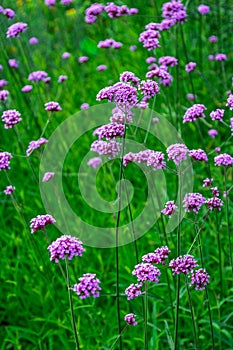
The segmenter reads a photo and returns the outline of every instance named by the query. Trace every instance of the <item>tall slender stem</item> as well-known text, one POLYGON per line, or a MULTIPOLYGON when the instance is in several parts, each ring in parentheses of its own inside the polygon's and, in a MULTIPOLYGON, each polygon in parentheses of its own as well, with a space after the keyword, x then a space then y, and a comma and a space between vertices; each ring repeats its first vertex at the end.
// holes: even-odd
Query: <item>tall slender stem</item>
POLYGON ((222 267, 222 254, 221 243, 220 230, 220 226, 218 218, 218 214, 216 211, 216 218, 217 234, 218 251, 219 257, 219 274, 220 282, 221 298, 223 295, 223 288, 222 267))
POLYGON ((233 276, 233 265, 232 248, 231 240, 230 225, 230 220, 229 203, 229 198, 227 188, 227 184, 226 167, 224 167, 224 181, 226 197, 226 214, 227 228, 228 240, 229 248, 230 262, 232 273, 233 276))
POLYGON ((191 315, 192 321, 192 322, 194 337, 195 346, 196 350, 198 350, 199 349, 197 333, 196 329, 196 325, 194 313, 192 302, 191 296, 188 283, 187 276, 185 276, 186 287, 188 295, 189 302, 191 315))
POLYGON ((70 278, 68 262, 68 258, 66 257, 65 259, 66 263, 66 267, 67 281, 67 285, 69 300, 70 309, 71 313, 72 326, 74 334, 76 346, 76 350, 80 350, 79 342, 78 337, 78 335, 76 327, 74 314, 73 303, 72 294, 72 290, 70 286, 70 278))
POLYGON ((144 350, 148 350, 148 332, 147 328, 148 320, 148 281, 146 281, 145 286, 145 295, 144 312, 144 350))

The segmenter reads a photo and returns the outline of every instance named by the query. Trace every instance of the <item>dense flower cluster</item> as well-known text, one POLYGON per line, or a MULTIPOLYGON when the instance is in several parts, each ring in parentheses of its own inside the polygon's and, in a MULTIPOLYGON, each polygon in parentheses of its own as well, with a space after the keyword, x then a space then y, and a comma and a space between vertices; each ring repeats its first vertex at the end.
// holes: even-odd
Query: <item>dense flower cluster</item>
POLYGON ((223 121, 224 112, 226 112, 222 109, 216 109, 216 110, 211 112, 210 115, 210 116, 213 121, 216 120, 223 121))
POLYGON ((214 138, 218 135, 218 131, 215 129, 211 129, 208 131, 208 135, 212 137, 213 138, 214 138))
POLYGON ((61 83, 67 80, 69 78, 65 75, 60 75, 58 78, 58 82, 61 83))
POLYGON ((169 218, 171 218, 172 214, 174 214, 177 208, 177 207, 174 202, 174 200, 170 201, 169 201, 165 204, 165 208, 160 212, 164 214, 164 215, 168 215, 169 218))
POLYGON ((28 147, 26 151, 26 155, 29 156, 32 152, 34 150, 38 148, 42 145, 48 142, 48 140, 42 137, 43 138, 37 139, 39 140, 34 140, 30 142, 28 147))
POLYGON ((210 198, 205 201, 205 204, 207 204, 209 210, 218 209, 220 212, 223 205, 224 204, 222 200, 216 196, 217 197, 214 197, 210 198))
POLYGON ((30 73, 28 77, 28 80, 31 81, 36 81, 36 82, 40 81, 44 81, 48 75, 49 74, 44 71, 35 71, 31 73, 30 73))
POLYGON ((189 156, 195 160, 198 161, 203 161, 208 162, 208 158, 206 152, 201 149, 196 149, 198 150, 190 150, 189 152, 189 156))
POLYGON ((11 153, 7 152, 0 152, 0 171, 3 170, 10 170, 10 159, 14 158, 13 157, 11 153))
POLYGON ((221 53, 217 53, 215 56, 215 60, 218 61, 223 61, 227 60, 227 58, 226 54, 221 53))
POLYGON ((141 288, 142 286, 142 282, 138 283, 140 284, 131 284, 126 288, 125 293, 127 296, 127 300, 130 300, 142 294, 141 288))
POLYGON ((208 13, 210 11, 210 7, 206 5, 202 4, 198 6, 198 10, 200 14, 204 15, 208 13))
POLYGON ((205 198, 201 195, 203 194, 197 193, 187 193, 184 198, 183 202, 184 204, 185 212, 190 212, 191 210, 196 214, 198 214, 198 212, 203 204, 205 203, 205 198))
MULTIPOLYGON (((83 276, 79 278, 79 283, 74 285, 73 289, 77 294, 80 298, 80 299, 84 299, 90 297, 90 296, 95 297, 93 298, 99 297, 100 293, 99 292, 101 289, 100 285, 99 287, 100 282, 98 278, 96 278, 96 274, 88 273, 84 274, 83 275, 83 276)), ((76 254, 79 255, 81 254, 76 254)))
POLYGON ((0 88, 2 88, 7 85, 8 85, 8 81, 4 79, 0 79, 0 88))
POLYGON ((149 51, 153 50, 156 48, 160 47, 159 43, 159 39, 161 36, 158 30, 148 29, 147 30, 142 32, 139 37, 139 42, 143 43, 143 47, 147 49, 149 51))
POLYGON ((137 89, 129 84, 128 83, 118 82, 112 86, 106 87, 99 91, 97 95, 96 99, 100 101, 101 100, 106 99, 110 102, 114 102, 119 105, 123 107, 127 106, 129 107, 135 105, 137 102, 137 89))
POLYGON ((7 195, 11 195, 15 190, 15 187, 11 185, 7 186, 3 192, 7 195))
POLYGON ((197 270, 191 272, 191 281, 190 286, 194 285, 196 290, 201 290, 205 289, 205 286, 209 284, 209 280, 210 276, 209 275, 206 271, 205 269, 201 268, 197 270))
POLYGON ((190 63, 186 64, 185 69, 188 73, 189 72, 194 71, 196 67, 196 63, 194 62, 188 62, 190 63))
POLYGON ((162 56, 164 57, 160 57, 158 62, 160 62, 158 63, 162 66, 168 67, 169 66, 174 67, 172 66, 178 65, 178 59, 172 56, 162 56))
POLYGON ((155 81, 149 80, 145 81, 141 81, 139 87, 138 87, 140 91, 141 91, 145 98, 151 98, 158 94, 160 89, 158 85, 155 81))
POLYGON ((171 20, 174 24, 177 22, 184 23, 187 17, 186 10, 186 9, 180 0, 173 0, 170 2, 164 3, 162 7, 162 15, 164 19, 171 20))
POLYGON ((21 22, 18 22, 14 24, 9 27, 7 31, 7 38, 14 37, 18 38, 20 37, 20 33, 24 32, 27 28, 29 26, 25 23, 21 22))
POLYGON ((5 8, 3 12, 4 15, 10 20, 14 18, 15 16, 15 12, 10 8, 5 8))
POLYGON ((121 74, 120 75, 120 79, 119 79, 120 81, 125 83, 129 82, 136 86, 138 86, 140 81, 141 80, 137 77, 136 77, 134 73, 129 71, 125 71, 121 74))
POLYGON ((233 157, 226 153, 218 155, 214 158, 214 162, 215 166, 219 166, 223 165, 224 166, 228 166, 233 165, 233 157))
POLYGON ((38 215, 30 220, 30 225, 31 233, 35 233, 37 231, 42 229, 46 226, 50 224, 52 224, 56 222, 56 221, 51 215, 47 214, 43 215, 38 215))
POLYGON ((82 254, 85 250, 83 247, 83 243, 78 238, 68 235, 63 235, 57 239, 50 244, 47 249, 50 251, 50 261, 54 261, 55 263, 59 263, 59 259, 65 260, 66 256, 70 261, 74 256, 82 256, 82 254))
POLYGON ((47 102, 44 106, 45 106, 45 110, 52 112, 59 111, 63 110, 62 109, 59 104, 58 102, 50 101, 51 102, 47 102))
POLYGON ((94 169, 96 168, 101 164, 102 160, 100 157, 95 157, 91 158, 88 162, 87 165, 93 167, 94 169))
POLYGON ((164 161, 164 154, 161 152, 148 149, 135 153, 130 152, 123 157, 123 165, 127 167, 127 164, 131 162, 142 163, 146 163, 147 166, 153 166, 153 170, 163 169, 166 167, 166 163, 164 161))
POLYGON ((189 151, 186 145, 182 144, 173 144, 168 147, 166 151, 168 155, 168 159, 171 160, 173 160, 176 165, 179 165, 181 161, 186 160, 186 156, 189 151))
POLYGON ((132 274, 136 276, 138 281, 149 281, 157 283, 159 282, 159 277, 161 273, 159 269, 151 264, 149 263, 139 263, 141 264, 137 264, 132 272, 132 274))
POLYGON ((93 135, 98 136, 99 140, 105 138, 108 140, 114 139, 117 137, 124 137, 125 127, 123 124, 111 123, 112 124, 107 124, 100 127, 96 129, 93 133, 93 135))
POLYGON ((108 48, 119 49, 123 44, 120 42, 115 41, 114 39, 110 38, 111 39, 106 39, 102 41, 99 42, 97 46, 99 47, 97 48, 108 48))
POLYGON ((204 112, 207 108, 202 104, 194 104, 194 105, 186 110, 183 120, 183 123, 192 122, 196 120, 198 118, 203 118, 205 117, 204 112))
POLYGON ((99 154, 100 155, 108 155, 110 159, 113 158, 115 158, 117 154, 120 150, 121 144, 116 142, 113 140, 112 140, 109 142, 101 140, 95 140, 91 145, 91 150, 99 154))
POLYGON ((209 179, 210 178, 207 178, 203 180, 203 187, 211 186, 213 182, 213 178, 209 179))
POLYGON ((6 101, 9 94, 9 91, 7 90, 0 90, 0 101, 6 101))
POLYGON ((31 37, 29 40, 29 42, 31 45, 35 45, 38 44, 39 40, 35 37, 31 37))
POLYGON ((158 67, 158 66, 146 73, 146 78, 150 78, 151 79, 155 77, 159 78, 158 81, 165 86, 170 86, 172 81, 172 77, 170 73, 168 71, 167 73, 167 68, 164 66, 162 66, 158 67))
POLYGON ((124 319, 125 319, 126 322, 130 325, 136 326, 138 323, 137 324, 135 317, 136 319, 136 315, 132 313, 125 315, 124 319))
POLYGON ((192 255, 187 254, 182 257, 182 255, 175 259, 172 259, 169 264, 169 267, 171 267, 173 275, 177 275, 182 273, 187 274, 191 271, 197 266, 198 266, 197 262, 192 255))
POLYGON ((233 110, 233 94, 230 94, 228 97, 226 105, 227 106, 231 109, 229 110, 233 110))
POLYGON ((4 110, 2 117, 2 121, 4 124, 4 128, 7 129, 11 128, 15 125, 19 123, 22 119, 23 118, 20 118, 21 114, 16 110, 6 110, 5 112, 4 110))
POLYGON ((21 90, 21 91, 26 93, 30 92, 33 88, 33 86, 31 85, 25 85, 21 90))
POLYGON ((146 262, 147 263, 157 264, 160 263, 164 264, 170 252, 169 248, 166 246, 161 246, 163 247, 158 247, 155 251, 147 254, 142 257, 142 261, 146 262))
POLYGON ((11 68, 18 68, 19 66, 19 64, 17 60, 15 59, 10 59, 9 58, 8 63, 11 68))

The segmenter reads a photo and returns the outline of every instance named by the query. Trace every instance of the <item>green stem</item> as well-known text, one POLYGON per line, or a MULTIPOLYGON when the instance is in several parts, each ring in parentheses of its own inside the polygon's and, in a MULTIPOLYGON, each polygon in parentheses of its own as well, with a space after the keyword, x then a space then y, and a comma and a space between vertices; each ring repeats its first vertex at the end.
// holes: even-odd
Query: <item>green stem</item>
POLYGON ((73 329, 76 346, 76 350, 80 350, 79 342, 78 337, 78 335, 76 327, 74 314, 73 303, 72 294, 72 290, 70 286, 70 277, 68 264, 68 260, 67 255, 65 259, 66 263, 66 267, 67 281, 67 285, 69 300, 70 310, 71 314, 72 326, 73 329))
POLYGON ((199 349, 197 333, 196 329, 196 325, 194 313, 192 302, 191 296, 188 283, 187 276, 185 276, 185 279, 186 287, 188 295, 189 303, 191 314, 192 322, 194 337, 195 346, 196 350, 198 350, 199 349))
POLYGON ((229 248, 230 262, 232 273, 233 276, 233 265, 232 248, 231 240, 230 225, 230 220, 229 203, 229 197, 227 189, 227 182, 226 167, 224 167, 224 182, 225 186, 226 200, 226 214, 227 228, 228 240, 229 248))
POLYGON ((219 260, 219 272, 220 282, 221 298, 223 295, 223 280, 222 275, 223 277, 222 264, 222 254, 221 243, 220 230, 220 226, 218 218, 218 214, 216 210, 216 217, 217 235, 218 250, 219 260))
POLYGON ((145 286, 145 296, 144 313, 144 350, 148 350, 148 333, 147 329, 148 323, 148 281, 146 281, 145 286))

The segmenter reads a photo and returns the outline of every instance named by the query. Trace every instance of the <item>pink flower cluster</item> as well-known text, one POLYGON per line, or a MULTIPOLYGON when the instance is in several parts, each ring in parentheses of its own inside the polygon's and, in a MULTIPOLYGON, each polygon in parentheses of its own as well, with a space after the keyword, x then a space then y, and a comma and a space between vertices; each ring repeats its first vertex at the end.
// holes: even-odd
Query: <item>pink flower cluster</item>
POLYGON ((73 288, 73 289, 77 294, 80 298, 80 299, 84 299, 89 297, 92 295, 93 298, 99 297, 100 293, 99 292, 101 289, 100 285, 99 287, 100 282, 98 278, 96 278, 96 274, 88 273, 84 274, 83 275, 83 276, 79 278, 79 283, 74 285, 73 288))
POLYGON ((52 224, 56 222, 56 221, 51 215, 47 214, 43 215, 38 215, 34 218, 31 219, 30 223, 31 233, 35 233, 36 231, 41 230, 46 226, 50 224, 52 224))
POLYGON ((82 254, 85 250, 83 247, 82 242, 78 238, 70 236, 71 235, 63 235, 51 243, 48 247, 48 249, 50 252, 50 261, 54 261, 55 263, 59 263, 59 259, 65 260, 66 256, 70 261, 74 256, 82 256, 82 254))

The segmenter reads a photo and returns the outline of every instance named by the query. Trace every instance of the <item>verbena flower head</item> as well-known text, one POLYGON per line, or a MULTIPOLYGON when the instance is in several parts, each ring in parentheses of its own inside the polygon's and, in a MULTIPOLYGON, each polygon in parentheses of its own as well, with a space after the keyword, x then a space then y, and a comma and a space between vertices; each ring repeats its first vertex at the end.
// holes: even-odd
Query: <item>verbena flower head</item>
POLYGON ((166 246, 161 246, 163 247, 159 247, 155 250, 155 254, 160 257, 162 263, 164 263, 164 262, 167 258, 170 252, 169 248, 166 246))
POLYGON ((196 67, 196 63, 194 62, 188 62, 190 63, 186 64, 185 69, 188 73, 189 72, 194 71, 196 67))
POLYGON ((8 85, 8 81, 4 79, 0 79, 0 88, 2 88, 7 85, 8 85))
POLYGON ((5 8, 3 12, 4 15, 10 20, 14 18, 15 16, 15 12, 10 8, 5 8))
POLYGON ((8 186, 7 186, 3 192, 7 195, 11 195, 15 190, 16 188, 14 186, 10 185, 8 186))
POLYGON ((91 158, 88 162, 87 165, 93 167, 95 169, 102 163, 102 159, 99 157, 95 157, 91 158))
POLYGON ((214 165, 217 166, 221 166, 221 165, 225 166, 229 166, 233 164, 233 157, 226 153, 218 155, 214 159, 214 165))
POLYGON ((128 153, 123 156, 123 165, 126 166, 130 163, 134 161, 135 159, 135 154, 131 152, 128 153))
POLYGON ((112 140, 109 142, 101 140, 95 140, 91 145, 91 150, 99 154, 100 155, 108 155, 110 159, 115 158, 120 150, 121 144, 116 142, 115 140, 112 140))
POLYGON ((28 80, 31 81, 36 81, 36 82, 40 81, 44 81, 48 75, 49 74, 44 71, 35 71, 31 73, 30 73, 28 77, 28 80))
POLYGON ((149 51, 153 50, 156 48, 160 47, 159 43, 159 39, 161 35, 160 35, 159 31, 150 29, 146 29, 148 30, 142 32, 139 37, 139 42, 143 43, 143 47, 147 49, 149 51))
POLYGON ((105 6, 103 4, 95 3, 94 3, 85 10, 85 22, 89 24, 93 24, 97 19, 97 15, 98 15, 104 11, 105 6))
POLYGON ((183 123, 192 122, 198 119, 199 118, 203 118, 205 117, 204 112, 207 108, 202 104, 194 104, 194 105, 186 110, 183 120, 183 123))
POLYGON ((29 43, 32 45, 35 45, 39 43, 39 41, 36 37, 32 37, 29 39, 29 43))
POLYGON ((56 0, 45 0, 44 3, 46 6, 51 7, 55 6, 56 4, 56 0))
POLYGON ((231 109, 229 110, 233 110, 233 94, 229 94, 226 105, 227 106, 231 109))
POLYGON ((103 125, 95 130, 92 134, 98 136, 99 140, 105 138, 108 140, 114 139, 117 137, 124 137, 125 127, 123 124, 111 123, 109 124, 103 125))
POLYGON ((137 103, 137 89, 129 84, 128 83, 118 82, 112 86, 103 88, 97 95, 96 99, 99 101, 106 99, 110 102, 115 102, 117 105, 123 109, 126 107, 129 109, 137 103))
POLYGON ((80 109, 84 110, 89 108, 89 104, 87 103, 83 103, 82 105, 81 103, 80 109))
POLYGON ((80 299, 84 299, 92 296, 93 298, 99 297, 100 293, 99 292, 101 289, 100 285, 99 287, 100 282, 98 278, 96 278, 96 274, 88 273, 84 274, 83 275, 83 276, 79 278, 79 283, 74 285, 73 289, 77 294, 80 298, 80 299))
POLYGON ((194 94, 189 93, 189 94, 186 95, 187 99, 190 101, 194 101, 196 97, 194 94))
POLYGON ((69 58, 71 54, 68 52, 64 52, 61 57, 63 58, 61 59, 68 59, 69 58))
POLYGON ((224 203, 223 202, 220 198, 216 197, 214 197, 207 199, 205 202, 205 204, 207 204, 209 210, 217 209, 217 210, 221 211, 221 207, 222 207, 224 203))
POLYGON ((159 62, 160 65, 168 67, 169 66, 174 67, 172 66, 178 65, 178 59, 172 56, 162 56, 164 57, 160 57, 158 62, 159 62))
POLYGON ((154 97, 157 94, 159 94, 160 89, 158 85, 155 81, 149 80, 145 81, 141 81, 139 86, 138 88, 147 99, 150 98, 154 97))
POLYGON ((193 271, 192 270, 191 277, 190 276, 191 280, 190 286, 194 286, 196 290, 201 290, 205 289, 205 286, 209 284, 209 280, 210 276, 206 271, 205 269, 201 268, 200 269, 193 271))
POLYGON ((209 41, 213 43, 217 42, 218 41, 218 37, 214 35, 213 35, 209 37, 209 41))
POLYGON ((213 182, 213 178, 209 179, 211 178, 207 178, 203 180, 203 187, 211 186, 213 182))
POLYGON ((216 120, 223 121, 224 112, 226 112, 222 109, 217 109, 213 111, 210 114, 210 116, 213 121, 216 120))
POLYGON ((6 101, 9 94, 9 91, 7 90, 0 90, 0 101, 6 101))
POLYGON ((205 202, 205 198, 199 193, 187 193, 184 198, 183 202, 184 204, 185 212, 188 212, 193 211, 197 215, 201 207, 205 202))
POLYGON ((72 0, 61 0, 61 4, 66 5, 68 5, 72 3, 74 1, 72 0))
POLYGON ((78 238, 68 235, 63 235, 57 239, 50 244, 47 249, 50 251, 50 261, 54 261, 55 263, 59 263, 59 259, 65 260, 66 256, 70 261, 74 256, 82 256, 82 254, 85 250, 83 247, 83 243, 78 238))
POLYGON ((197 266, 198 266, 197 262, 192 255, 187 254, 182 257, 182 255, 175 259, 172 259, 169 264, 169 267, 171 267, 173 276, 174 275, 178 275, 182 273, 186 274, 186 275, 191 271, 197 266))
POLYGON ((167 215, 170 219, 173 213, 174 214, 177 208, 177 207, 174 202, 174 200, 170 201, 169 201, 165 204, 165 208, 160 212, 163 213, 165 215, 167 215))
POLYGON ((159 277, 161 273, 159 269, 150 263, 139 263, 141 264, 137 264, 132 272, 132 274, 136 276, 138 281, 151 281, 157 283, 159 282, 159 277))
MULTIPOLYGON (((164 155, 163 153, 159 151, 155 151, 151 150, 148 155, 146 163, 147 163, 147 166, 153 166, 153 170, 165 169, 166 168, 166 164, 164 160, 164 155)), ((136 155, 136 160, 138 159, 136 155)))
POLYGON ((61 83, 67 80, 68 77, 65 75, 60 75, 58 78, 58 82, 61 83))
POLYGON ((97 66, 96 69, 98 71, 105 71, 107 68, 107 66, 102 64, 102 65, 97 66))
POLYGON ((29 93, 33 88, 33 86, 31 85, 25 85, 21 90, 22 92, 29 93))
POLYGON ((18 38, 20 37, 20 33, 23 33, 28 27, 29 26, 25 23, 21 22, 18 22, 14 24, 9 27, 7 31, 7 38, 13 37, 18 38))
POLYGON ((48 140, 42 137, 43 138, 37 139, 39 140, 34 140, 30 142, 28 147, 26 151, 26 155, 29 156, 32 152, 34 150, 41 147, 44 144, 48 142, 48 140))
POLYGON ((214 138, 218 135, 218 131, 215 129, 211 129, 208 131, 208 135, 213 138, 214 138))
POLYGON ((46 172, 43 177, 42 182, 47 182, 53 178, 55 174, 54 172, 46 172))
POLYGON ((4 123, 4 128, 7 129, 11 128, 15 125, 19 123, 22 119, 21 117, 20 119, 21 114, 16 110, 8 110, 4 111, 1 118, 2 118, 2 122, 4 123))
POLYGON ((140 81, 141 80, 137 77, 136 77, 134 73, 129 71, 125 71, 121 74, 120 75, 120 82, 127 83, 129 82, 136 86, 138 86, 140 81))
POLYGON ((36 231, 41 230, 46 226, 50 224, 52 224, 56 222, 56 221, 51 215, 47 214, 43 215, 38 215, 34 218, 31 219, 30 222, 31 233, 35 233, 36 231))
POLYGON ((139 323, 136 322, 136 315, 132 313, 125 315, 124 320, 130 325, 135 326, 139 323))
POLYGON ((215 56, 215 60, 219 61, 223 61, 227 60, 227 58, 226 54, 221 53, 217 53, 215 56))
POLYGON ((166 151, 168 155, 168 160, 173 160, 176 165, 179 165, 181 161, 186 160, 186 156, 189 150, 188 149, 186 145, 182 144, 173 144, 168 147, 166 151))
POLYGON ((200 14, 204 15, 208 13, 210 11, 210 7, 206 5, 202 4, 198 6, 198 10, 200 14))
POLYGON ((142 256, 142 261, 148 263, 156 264, 161 263, 161 259, 159 255, 154 252, 150 252, 152 253, 148 253, 142 256))
POLYGON ((159 83, 163 84, 165 86, 170 86, 172 81, 172 77, 170 73, 168 72, 167 71, 165 66, 160 66, 162 67, 157 67, 146 73, 146 78, 150 78, 151 79, 155 77, 156 77, 160 78, 158 79, 159 83))
POLYGON ((78 58, 78 62, 80 63, 84 63, 88 61, 90 59, 86 56, 82 56, 78 58))
POLYGON ((114 39, 110 38, 111 39, 106 39, 102 41, 99 42, 97 46, 99 48, 107 48, 105 49, 109 48, 118 49, 123 45, 121 42, 116 42, 114 39))
POLYGON ((217 187, 211 187, 210 189, 212 193, 213 196, 218 197, 219 197, 219 191, 217 187))
POLYGON ((18 68, 19 66, 19 64, 17 60, 15 59, 10 59, 9 58, 8 63, 11 68, 18 68))
POLYGON ((0 152, 0 171, 3 170, 10 170, 10 159, 14 158, 13 157, 11 153, 7 152, 0 152))
POLYGON ((45 106, 45 110, 52 112, 61 111, 62 109, 59 104, 58 102, 50 101, 51 102, 47 102, 44 106, 45 106))
POLYGON ((146 63, 149 64, 151 64, 156 62, 156 58, 154 57, 149 57, 146 59, 146 63))
POLYGON ((167 2, 163 4, 162 9, 162 17, 168 20, 172 20, 173 22, 173 24, 177 22, 184 23, 187 17, 186 10, 186 9, 180 0, 172 0, 171 2, 167 2))
POLYGON ((130 300, 142 294, 141 288, 143 283, 141 282, 138 284, 130 284, 129 287, 126 288, 125 293, 127 296, 127 300, 130 300))
POLYGON ((208 158, 206 152, 201 149, 196 149, 198 150, 193 149, 195 150, 190 150, 189 152, 189 156, 195 160, 198 161, 203 161, 208 162, 208 158))

